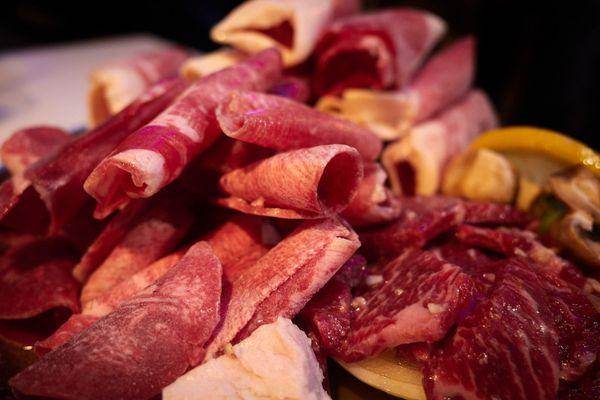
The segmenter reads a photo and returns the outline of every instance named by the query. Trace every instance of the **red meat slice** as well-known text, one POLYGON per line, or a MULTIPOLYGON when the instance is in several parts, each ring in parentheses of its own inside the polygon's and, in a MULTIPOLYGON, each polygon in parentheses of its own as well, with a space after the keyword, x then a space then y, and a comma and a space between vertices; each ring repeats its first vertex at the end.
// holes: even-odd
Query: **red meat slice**
POLYGON ((75 337, 11 379, 10 384, 14 391, 23 395, 69 399, 146 399, 159 394, 162 388, 172 382, 198 360, 198 354, 218 323, 221 293, 221 265, 207 243, 199 243, 190 248, 182 260, 158 281, 80 334, 75 337))
POLYGON ((248 92, 235 92, 226 98, 218 107, 216 113, 220 126, 224 133, 230 137, 242 141, 281 151, 285 151, 327 144, 344 144, 356 148, 365 160, 376 160, 382 148, 382 142, 370 131, 351 122, 317 111, 310 107, 279 96, 248 92))

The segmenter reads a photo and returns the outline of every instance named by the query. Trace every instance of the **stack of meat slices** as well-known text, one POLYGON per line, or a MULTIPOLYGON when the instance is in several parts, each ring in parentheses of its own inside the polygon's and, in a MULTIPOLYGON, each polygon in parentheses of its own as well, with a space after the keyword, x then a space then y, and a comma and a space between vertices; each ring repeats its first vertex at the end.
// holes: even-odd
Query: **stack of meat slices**
POLYGON ((316 353, 352 363, 392 348, 423 363, 425 390, 429 398, 554 398, 561 387, 585 377, 598 361, 600 321, 586 295, 599 288, 597 282, 585 278, 576 267, 544 246, 527 228, 529 217, 507 206, 439 197, 407 197, 436 194, 444 166, 478 134, 498 124, 493 108, 484 93, 473 88, 474 41, 466 37, 428 58, 446 28, 437 16, 418 10, 398 9, 357 15, 358 1, 248 1, 213 29, 214 40, 237 47, 184 62, 183 71, 188 80, 174 75, 187 54, 175 48, 113 65, 95 76, 89 110, 96 127, 76 138, 54 127, 38 127, 17 132, 0 150, 3 163, 13 175, 0 186, 0 234, 3 254, 0 260, 0 337, 32 347, 42 358, 10 379, 11 391, 20 396, 73 399, 150 399, 189 370, 251 336, 259 326, 292 317, 314 341, 316 353), (335 102, 337 117, 304 104, 325 94, 316 107, 332 112, 327 103, 335 102))
POLYGON ((504 205, 465 202, 448 198, 402 198, 403 212, 398 221, 360 232, 362 251, 372 262, 357 281, 343 269, 311 300, 301 313, 302 319, 327 354, 345 362, 356 362, 394 348, 401 358, 412 358, 423 366, 423 383, 428 399, 467 398, 492 398, 547 399, 556 398, 560 386, 579 380, 598 363, 600 316, 586 296, 594 291, 591 280, 586 280, 574 266, 540 243, 533 232, 522 229, 530 222, 527 216, 504 205))

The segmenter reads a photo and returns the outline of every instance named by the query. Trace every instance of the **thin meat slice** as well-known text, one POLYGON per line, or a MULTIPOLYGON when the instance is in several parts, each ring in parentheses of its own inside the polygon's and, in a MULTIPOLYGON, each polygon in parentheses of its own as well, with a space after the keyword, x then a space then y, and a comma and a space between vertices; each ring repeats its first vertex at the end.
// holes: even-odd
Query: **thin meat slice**
POLYGON ((224 133, 230 137, 241 141, 281 151, 285 151, 320 145, 333 144, 345 144, 355 148, 367 160, 375 160, 380 154, 382 147, 382 142, 368 130, 352 123, 317 111, 308 106, 299 103, 279 96, 248 92, 236 92, 227 97, 218 107, 216 113, 220 126, 224 133))
POLYGON ((333 219, 325 219, 314 221, 306 221, 299 227, 274 247, 236 280, 232 283, 229 303, 226 306, 226 313, 221 327, 207 348, 207 358, 211 358, 220 352, 226 344, 232 341, 236 336, 252 319, 260 305, 295 275, 305 268, 328 269, 341 266, 352 253, 347 249, 356 249, 359 244, 354 232, 340 221, 333 219))
POLYGON ((339 248, 335 259, 320 263, 311 263, 304 265, 291 277, 264 300, 257 308, 252 318, 236 336, 234 342, 240 341, 247 337, 259 326, 273 322, 279 317, 293 318, 306 304, 344 265, 352 256, 360 245, 356 234, 350 230, 345 246, 339 248))
POLYGON ((350 203, 343 211, 341 215, 354 227, 363 227, 391 221, 399 217, 401 213, 401 208, 400 203, 397 198, 393 196, 389 190, 385 185, 387 175, 379 163, 365 163, 364 168, 364 175, 359 187, 358 191, 350 203))
POLYGON ((37 354, 44 354, 65 343, 75 335, 83 331, 88 328, 99 319, 110 313, 121 304, 134 296, 153 283, 179 262, 186 252, 184 248, 161 258, 135 274, 118 284, 109 291, 105 292, 83 305, 81 313, 72 315, 53 335, 35 344, 35 350, 37 354))
POLYGON ((389 175, 392 189, 395 193, 429 195, 435 194, 440 185, 443 168, 452 157, 467 147, 474 138, 483 132, 497 126, 497 118, 492 105, 487 97, 482 91, 473 90, 463 99, 433 119, 416 126, 404 137, 388 146, 382 154, 382 162, 389 175))
POLYGON ((229 282, 233 282, 267 252, 273 243, 268 242, 277 235, 273 228, 268 222, 261 218, 253 216, 241 214, 233 217, 208 234, 204 238, 211 246, 214 252, 220 260, 223 267, 224 275, 229 282))
POLYGON ((96 126, 111 116, 119 112, 140 96, 153 84, 163 79, 177 75, 178 70, 181 65, 190 55, 181 48, 169 48, 163 50, 138 54, 129 58, 112 62, 97 69, 90 76, 90 85, 88 93, 88 113, 91 126, 96 126))
POLYGON ((236 8, 211 30, 211 38, 216 42, 229 45, 246 52, 253 53, 272 47, 276 47, 281 51, 285 65, 290 66, 299 64, 306 60, 312 52, 321 34, 334 18, 356 12, 360 7, 360 1, 356 0, 252 0, 246 1, 236 8))
POLYGON ((473 84, 475 69, 475 41, 471 36, 457 40, 430 58, 405 89, 393 91, 379 91, 367 89, 348 89, 341 93, 339 99, 327 95, 316 104, 318 109, 336 114, 344 118, 349 119, 370 129, 384 140, 394 140, 406 134, 415 124, 425 121, 463 97, 473 84))
POLYGON ((426 56, 446 30, 445 24, 439 17, 421 10, 405 8, 397 8, 342 18, 332 23, 320 40, 315 53, 316 64, 314 88, 317 95, 342 93, 345 89, 353 87, 375 89, 400 88, 408 84, 426 56))
POLYGON ((12 389, 21 395, 70 399, 146 399, 159 394, 162 388, 172 382, 197 361, 199 350, 209 338, 218 322, 221 293, 221 265, 208 244, 201 242, 191 247, 182 260, 158 281, 80 334, 75 336, 64 345, 51 352, 10 380, 12 389))
POLYGON ((588 292, 592 291, 587 279, 573 264, 559 257, 556 253, 539 242, 534 232, 503 228, 492 229, 467 225, 462 225, 456 229, 455 237, 464 243, 502 254, 508 257, 520 256, 529 258, 546 273, 556 276, 573 285, 588 292))
POLYGON ((77 259, 78 255, 66 241, 58 238, 47 238, 28 241, 11 249, 0 259, 0 319, 24 319, 33 317, 54 308, 65 308, 73 312, 79 311, 79 303, 78 298, 79 284, 71 277, 71 271, 77 259))
POLYGON ((178 177, 194 157, 204 150, 218 138, 220 131, 214 115, 214 111, 219 102, 232 90, 266 90, 278 80, 281 74, 281 59, 277 50, 270 48, 238 64, 215 73, 195 82, 165 110, 150 122, 130 135, 107 157, 94 169, 85 182, 84 189, 99 202, 94 216, 104 218, 118 208, 128 204, 132 198, 150 197, 178 177))
POLYGON ((70 137, 69 133, 60 128, 48 126, 36 126, 20 130, 12 134, 2 145, 0 149, 0 155, 3 165, 14 175, 23 173, 27 167, 38 161, 42 157, 50 154, 68 141, 70 137))
POLYGON ((76 215, 89 198, 83 189, 83 183, 95 166, 107 155, 126 137, 131 133, 148 122, 166 107, 187 85, 182 79, 165 80, 153 86, 149 90, 120 112, 112 117, 103 124, 64 146, 50 158, 35 164, 26 171, 25 176, 30 181, 37 192, 46 205, 51 217, 50 232, 56 233, 72 218, 76 215))
POLYGON ((220 185, 223 191, 231 195, 231 197, 219 200, 219 204, 247 213, 282 218, 318 218, 334 214, 344 209, 357 192, 363 173, 363 165, 359 154, 355 149, 345 145, 324 145, 281 153, 267 159, 259 161, 223 175, 220 181, 220 185))
POLYGON ((223 47, 212 52, 206 53, 191 57, 184 62, 181 68, 180 73, 189 80, 196 80, 236 64, 242 61, 249 56, 245 53, 231 48, 223 47))
POLYGON ((337 357, 348 362, 357 361, 380 353, 387 349, 403 344, 421 342, 434 342, 443 338, 451 327, 458 321, 463 313, 471 307, 477 296, 477 291, 473 280, 458 267, 437 258, 433 253, 417 250, 409 250, 384 266, 381 272, 382 281, 361 295, 361 302, 356 302, 358 310, 351 320, 351 328, 337 357))
POLYGON ((559 376, 558 337, 548 305, 549 298, 542 287, 542 283, 533 269, 521 260, 514 259, 507 262, 500 272, 494 288, 489 298, 480 303, 460 324, 454 335, 432 354, 425 367, 423 382, 428 399, 444 399, 456 397, 474 399, 555 399, 557 395, 559 376))
POLYGON ((110 253, 102 263, 89 277, 82 289, 81 300, 84 305, 101 294, 110 290, 119 283, 130 277, 173 249, 187 232, 192 223, 192 213, 183 201, 174 196, 170 196, 167 195, 144 215, 127 232, 120 243, 114 247, 110 253))

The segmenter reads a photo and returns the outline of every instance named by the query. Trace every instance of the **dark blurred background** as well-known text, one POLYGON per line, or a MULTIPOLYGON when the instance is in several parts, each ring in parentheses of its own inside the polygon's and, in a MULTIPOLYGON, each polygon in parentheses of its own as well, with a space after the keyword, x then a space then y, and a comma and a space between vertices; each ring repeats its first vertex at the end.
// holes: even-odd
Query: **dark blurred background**
MULTIPOLYGON (((469 33, 475 34, 479 40, 478 84, 490 94, 499 110, 504 124, 533 124, 568 133, 600 149, 600 0, 546 1, 510 0, 455 0, 387 1, 365 0, 367 9, 407 5, 425 8, 438 14, 449 22, 450 38, 469 33)), ((216 48, 208 37, 208 30, 240 1, 164 0, 142 2, 122 0, 87 1, 41 0, 4 1, 0 13, 0 51, 25 47, 134 32, 149 32, 203 50, 216 48)))

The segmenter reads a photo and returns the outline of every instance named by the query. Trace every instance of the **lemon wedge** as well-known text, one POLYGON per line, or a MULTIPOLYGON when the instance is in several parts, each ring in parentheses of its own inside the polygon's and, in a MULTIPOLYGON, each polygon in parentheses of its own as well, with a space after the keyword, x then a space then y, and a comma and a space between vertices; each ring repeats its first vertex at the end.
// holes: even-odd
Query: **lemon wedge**
POLYGON ((592 149, 580 142, 565 135, 552 131, 540 128, 524 126, 514 126, 488 131, 475 140, 470 147, 476 149, 486 148, 503 154, 523 176, 530 181, 540 184, 544 184, 549 176, 566 168, 577 165, 583 165, 600 177, 600 155, 592 149))
POLYGON ((423 400, 426 398, 422 384, 422 374, 420 369, 414 364, 407 361, 400 360, 394 355, 392 351, 388 351, 377 357, 353 363, 346 363, 341 361, 337 361, 343 368, 355 377, 366 384, 381 390, 391 395, 409 400, 423 400))

